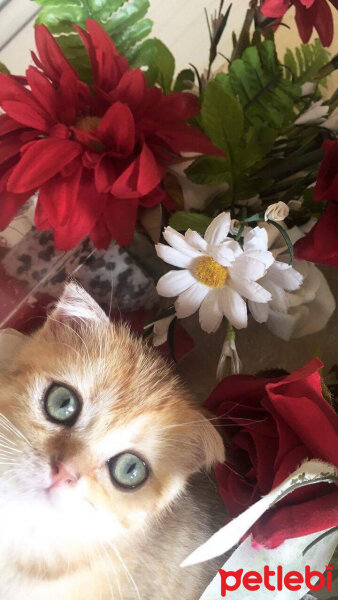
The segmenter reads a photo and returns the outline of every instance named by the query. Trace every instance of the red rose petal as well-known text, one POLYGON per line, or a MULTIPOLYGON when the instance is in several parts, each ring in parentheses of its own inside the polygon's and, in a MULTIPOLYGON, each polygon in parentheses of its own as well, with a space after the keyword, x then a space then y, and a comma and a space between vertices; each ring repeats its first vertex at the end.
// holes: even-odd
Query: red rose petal
POLYGON ((326 530, 338 525, 338 492, 332 484, 332 492, 317 498, 316 493, 315 486, 310 486, 312 489, 312 499, 307 502, 285 507, 276 506, 274 510, 267 513, 259 520, 252 530, 254 542, 267 548, 275 548, 281 544, 287 539, 291 539, 326 530))
POLYGON ((121 246, 129 246, 133 238, 137 217, 138 203, 138 199, 121 199, 110 196, 109 195, 104 214, 109 231, 116 242, 121 246))
POLYGON ((321 264, 338 266, 338 243, 337 234, 338 212, 338 203, 332 202, 328 207, 315 225, 307 235, 296 242, 294 247, 295 253, 296 260, 306 260, 321 264))
MULTIPOLYGON (((46 74, 51 80, 57 83, 59 82, 61 74, 66 72, 70 74, 73 79, 78 79, 77 73, 65 57, 56 41, 45 25, 35 25, 35 41, 40 60, 36 61, 46 74)), ((33 59, 36 57, 33 53, 33 59)))
POLYGON ((135 198, 149 194, 160 182, 163 176, 164 171, 164 167, 156 161, 154 155, 147 145, 144 144, 141 152, 137 159, 122 173, 114 183, 111 189, 111 193, 117 197, 124 198, 135 198))

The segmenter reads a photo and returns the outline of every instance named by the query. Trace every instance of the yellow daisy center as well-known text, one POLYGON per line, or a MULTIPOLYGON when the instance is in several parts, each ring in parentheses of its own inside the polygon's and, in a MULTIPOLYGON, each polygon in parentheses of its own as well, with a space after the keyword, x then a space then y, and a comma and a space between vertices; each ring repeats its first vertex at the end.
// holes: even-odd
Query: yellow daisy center
POLYGON ((210 257, 205 256, 197 260, 194 270, 194 273, 197 279, 202 283, 207 286, 214 288, 220 288, 224 286, 228 277, 228 268, 221 265, 215 261, 210 257))
POLYGON ((99 125, 101 120, 99 117, 91 116, 85 116, 87 117, 82 117, 77 120, 75 124, 75 128, 83 130, 88 132, 93 128, 98 128, 99 125))

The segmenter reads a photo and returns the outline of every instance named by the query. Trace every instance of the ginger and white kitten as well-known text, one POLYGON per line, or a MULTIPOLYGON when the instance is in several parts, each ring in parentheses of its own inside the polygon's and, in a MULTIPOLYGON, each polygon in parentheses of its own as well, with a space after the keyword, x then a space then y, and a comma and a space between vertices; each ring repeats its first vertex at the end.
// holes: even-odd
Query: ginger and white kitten
POLYGON ((83 289, 72 283, 66 286, 64 293, 43 328, 27 339, 10 369, 0 374, 0 600, 173 600, 197 600, 217 570, 217 563, 208 563, 187 569, 178 567, 185 557, 224 523, 224 509, 213 480, 205 471, 224 458, 223 442, 215 428, 193 403, 167 365, 153 350, 131 335, 125 327, 111 324, 102 310, 83 289))

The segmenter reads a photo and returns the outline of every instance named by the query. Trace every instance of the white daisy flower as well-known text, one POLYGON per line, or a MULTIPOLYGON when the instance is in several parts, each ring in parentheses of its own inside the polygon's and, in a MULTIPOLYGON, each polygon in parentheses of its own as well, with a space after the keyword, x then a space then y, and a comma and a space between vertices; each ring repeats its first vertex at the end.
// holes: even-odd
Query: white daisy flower
POLYGON ((204 238, 194 231, 188 229, 184 236, 168 226, 162 234, 169 245, 157 244, 156 249, 158 256, 168 263, 183 270, 171 270, 158 281, 157 290, 160 295, 167 297, 178 296, 175 305, 177 318, 185 318, 199 310, 199 317, 201 328, 209 333, 217 330, 224 315, 234 327, 239 329, 247 327, 247 308, 245 299, 260 303, 268 303, 271 298, 271 293, 256 282, 263 277, 274 260, 273 255, 267 249, 267 232, 259 226, 245 233, 243 250, 238 242, 228 237, 230 226, 230 213, 222 213, 214 219, 206 230, 204 238))

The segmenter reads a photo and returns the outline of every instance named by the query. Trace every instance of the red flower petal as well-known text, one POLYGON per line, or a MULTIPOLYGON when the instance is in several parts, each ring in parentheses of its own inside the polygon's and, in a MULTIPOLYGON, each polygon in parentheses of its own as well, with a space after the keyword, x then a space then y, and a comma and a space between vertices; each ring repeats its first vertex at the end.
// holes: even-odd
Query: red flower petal
POLYGON ((33 194, 30 192, 23 194, 13 194, 6 191, 0 192, 0 231, 4 230, 10 223, 18 211, 25 203, 30 197, 33 194))
POLYGON ((328 207, 315 225, 307 235, 296 242, 294 246, 295 256, 297 260, 307 260, 312 262, 334 266, 338 266, 338 239, 337 235, 338 213, 338 203, 332 202, 328 207))
POLYGON ((290 0, 266 0, 261 8, 261 12, 265 15, 271 18, 280 18, 284 16, 285 12, 289 9, 290 5, 290 0))
POLYGON ((79 27, 75 27, 81 37, 89 55, 91 61, 95 83, 101 88, 106 91, 112 90, 118 83, 122 75, 128 68, 128 63, 126 59, 120 56, 112 40, 106 31, 93 19, 87 19, 86 24, 89 34, 79 27))
POLYGON ((315 489, 311 485, 313 496, 311 500, 299 504, 283 507, 277 507, 264 515, 253 528, 252 532, 254 540, 258 544, 267 548, 275 548, 281 544, 287 539, 298 538, 309 534, 326 530, 338 525, 338 491, 331 485, 332 490, 328 491, 327 495, 319 497, 315 496, 315 489))
POLYGON ((174 122, 169 126, 159 128, 155 133, 156 136, 165 142, 168 147, 176 154, 179 155, 184 151, 188 151, 214 155, 224 156, 224 152, 212 144, 206 136, 200 131, 188 125, 174 122))
POLYGON ((295 15, 295 19, 298 30, 303 43, 307 43, 312 35, 313 27, 314 23, 313 22, 313 17, 312 13, 301 4, 299 0, 295 0, 295 7, 296 11, 295 15))
POLYGON ((338 201, 338 171, 337 167, 338 163, 338 140, 333 141, 327 140, 322 144, 322 148, 325 152, 325 154, 318 173, 317 180, 314 190, 314 200, 317 201, 327 200, 332 201, 338 201))
POLYGON ((187 92, 181 93, 171 93, 163 97, 156 113, 156 120, 161 122, 177 120, 180 121, 187 121, 200 112, 200 109, 198 99, 195 95, 187 92))
POLYGON ((11 135, 13 136, 8 136, 1 142, 0 147, 0 164, 4 163, 9 159, 19 154, 22 143, 18 135, 11 135))
POLYGON ((110 155, 126 157, 132 153, 135 143, 135 124, 133 115, 128 106, 119 102, 115 102, 108 110, 103 117, 99 125, 98 131, 102 140, 106 145, 109 150, 110 155))
POLYGON ((46 76, 33 66, 31 66, 26 70, 27 82, 35 97, 43 107, 49 115, 55 119, 57 118, 58 98, 57 92, 46 76))
POLYGON ((107 249, 111 242, 112 236, 107 226, 105 217, 101 216, 96 223, 90 233, 90 237, 92 241, 96 248, 101 249, 107 249))
POLYGON ((113 184, 116 178, 116 167, 114 161, 105 156, 103 156, 99 163, 95 166, 95 179, 97 190, 102 193, 108 192, 113 184))
POLYGON ((111 193, 115 196, 121 198, 135 198, 149 194, 160 182, 163 176, 164 171, 164 167, 156 161, 154 155, 147 145, 144 144, 141 152, 137 159, 126 169, 114 183, 111 189, 111 193))
POLYGON ((67 222, 63 226, 55 228, 54 233, 54 239, 56 247, 62 250, 69 250, 78 244, 82 239, 88 235, 104 212, 107 199, 107 195, 98 193, 96 189, 92 170, 84 170, 82 176, 78 190, 78 194, 73 206, 73 210, 68 217, 67 222))
POLYGON ((22 124, 15 121, 5 114, 1 114, 0 117, 0 136, 3 136, 14 131, 18 130, 23 128, 22 124))
POLYGON ((31 92, 28 90, 21 84, 16 81, 15 78, 10 75, 2 74, 0 72, 0 105, 5 101, 11 101, 20 102, 30 107, 40 114, 44 116, 45 112, 41 106, 34 98, 31 92))
POLYGON ((69 177, 63 177, 57 175, 42 185, 39 194, 39 201, 43 206, 43 211, 51 227, 56 227, 63 226, 66 222, 69 215, 73 212, 75 203, 77 202, 79 187, 82 171, 81 162, 78 167, 69 177))
MULTIPOLYGON (((59 46, 52 35, 44 25, 35 25, 35 41, 40 60, 36 61, 38 65, 52 81, 58 83, 62 73, 68 73, 74 79, 78 79, 77 73, 65 57, 59 46)), ((37 58, 33 53, 33 59, 37 58)))
POLYGON ((128 246, 132 241, 137 218, 138 204, 138 199, 119 199, 109 195, 104 214, 109 231, 116 242, 121 246, 128 246))
POLYGON ((333 33, 334 29, 333 18, 330 7, 326 0, 317 0, 313 6, 310 10, 313 11, 313 23, 316 30, 319 36, 321 42, 323 46, 330 46, 332 42, 333 38, 333 33))
POLYGON ((36 129, 43 132, 48 132, 49 128, 53 125, 53 121, 47 114, 44 116, 38 113, 35 109, 28 105, 20 102, 12 101, 5 101, 1 104, 3 108, 10 117, 14 119, 21 124, 31 128, 36 129))
POLYGON ((144 73, 139 69, 126 71, 122 76, 120 81, 116 88, 111 92, 110 97, 112 101, 119 101, 128 104, 133 111, 137 111, 143 101, 143 99, 147 89, 146 79, 144 73))
POLYGON ((32 142, 24 153, 18 164, 14 169, 8 181, 8 190, 15 193, 23 193, 29 190, 36 189, 52 177, 79 154, 81 153, 81 147, 75 142, 60 140, 56 138, 46 139, 32 142))

